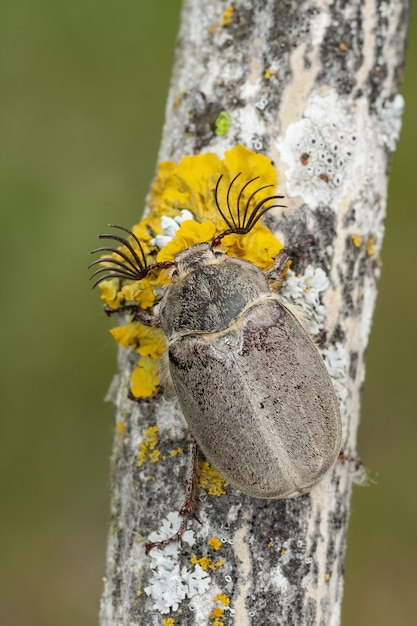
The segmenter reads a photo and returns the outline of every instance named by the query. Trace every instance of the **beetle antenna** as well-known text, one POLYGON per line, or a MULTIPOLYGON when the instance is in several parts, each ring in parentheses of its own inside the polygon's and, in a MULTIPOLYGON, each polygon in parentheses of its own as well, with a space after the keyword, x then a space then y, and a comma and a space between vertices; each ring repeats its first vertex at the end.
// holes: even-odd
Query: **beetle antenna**
MULTIPOLYGON (((263 206, 266 202, 274 200, 278 198, 282 198, 284 196, 278 196, 272 195, 266 197, 259 201, 252 211, 246 223, 245 224, 244 228, 249 232, 261 217, 268 211, 273 208, 284 206, 282 205, 270 205, 265 207, 263 206)), ((270 187, 272 185, 267 185, 262 188, 270 187)))
POLYGON ((254 190, 250 195, 247 201, 242 216, 241 211, 241 202, 242 196, 246 188, 253 182, 259 178, 259 176, 255 177, 247 182, 241 189, 237 198, 237 222, 233 217, 230 210, 229 196, 232 185, 240 174, 238 174, 232 181, 229 187, 226 198, 226 202, 230 215, 231 220, 227 218, 219 206, 218 195, 218 190, 222 175, 218 179, 215 190, 215 199, 216 205, 225 222, 228 227, 224 232, 216 236, 211 243, 212 247, 219 245, 222 238, 230 234, 246 234, 250 231, 266 212, 273 208, 284 208, 286 205, 274 204, 264 205, 268 202, 272 202, 285 197, 281 195, 270 195, 260 200, 250 212, 250 206, 256 194, 263 190, 275 186, 272 184, 264 185, 254 190))
POLYGON ((126 268, 127 269, 136 271, 137 267, 134 262, 126 253, 121 250, 108 247, 100 247, 95 249, 90 253, 108 252, 113 253, 115 252, 121 257, 125 260, 125 263, 119 260, 114 259, 114 257, 105 259, 103 258, 98 259, 89 265, 88 268, 90 268, 102 262, 103 261, 107 261, 126 268), (130 265, 130 268, 126 267, 130 265))
POLYGON ((234 183, 241 174, 241 172, 239 172, 233 179, 230 184, 228 189, 226 198, 226 202, 230 217, 232 223, 235 228, 240 226, 239 211, 239 206, 238 209, 238 222, 236 225, 236 221, 231 211, 229 199, 231 190, 234 183))
POLYGON ((122 238, 120 239, 114 235, 108 236, 103 235, 98 238, 111 238, 121 241, 129 249, 138 265, 144 269, 147 265, 147 263, 143 248, 139 240, 132 230, 123 227, 118 225, 110 224, 109 226, 123 231, 129 234, 133 238, 137 245, 139 249, 141 254, 142 260, 139 260, 136 252, 127 240, 122 238))
POLYGON ((233 229, 234 225, 234 222, 229 221, 229 220, 225 215, 222 210, 219 204, 218 197, 218 189, 221 181, 223 177, 223 174, 221 174, 218 179, 216 185, 214 193, 214 195, 216 206, 220 214, 223 218, 229 229, 233 229))
POLYGON ((125 252, 119 248, 106 247, 101 247, 94 249, 91 253, 96 253, 107 252, 118 255, 120 259, 114 258, 113 256, 101 257, 89 265, 89 269, 102 263, 109 263, 109 265, 98 269, 90 276, 90 280, 95 277, 100 276, 93 285, 93 289, 101 282, 108 279, 116 278, 135 281, 141 280, 152 270, 159 267, 164 268, 170 267, 174 264, 171 262, 164 262, 148 265, 142 245, 136 235, 130 230, 122 226, 110 224, 109 226, 123 231, 129 234, 134 240, 138 247, 140 252, 140 256, 131 243, 126 238, 113 234, 103 234, 99 235, 99 239, 110 239, 118 242, 127 248, 131 255, 131 257, 125 252))
MULTIPOLYGON (((239 228, 242 227, 240 211, 240 206, 242 194, 249 185, 260 177, 256 176, 245 183, 245 184, 241 189, 238 196, 237 201, 238 226, 239 228)), ((243 220, 244 222, 244 217, 243 220)))
POLYGON ((263 190, 275 186, 270 184, 268 185, 264 185, 256 189, 252 192, 247 201, 244 212, 243 219, 242 227, 248 227, 252 217, 254 213, 256 214, 258 210, 259 204, 260 203, 256 204, 247 222, 247 217, 250 205, 252 201, 257 193, 263 190))

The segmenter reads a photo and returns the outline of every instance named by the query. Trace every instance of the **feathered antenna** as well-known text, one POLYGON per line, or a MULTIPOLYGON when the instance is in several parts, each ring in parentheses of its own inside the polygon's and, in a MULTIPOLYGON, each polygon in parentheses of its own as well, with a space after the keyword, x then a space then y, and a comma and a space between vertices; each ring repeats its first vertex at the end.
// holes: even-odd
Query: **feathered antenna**
POLYGON ((117 248, 107 247, 101 247, 94 249, 91 253, 99 253, 108 252, 112 254, 117 254, 122 260, 117 259, 112 256, 106 257, 102 257, 89 265, 89 269, 104 262, 106 262, 112 265, 103 267, 97 270, 90 276, 90 280, 99 275, 102 274, 96 281, 93 286, 94 289, 101 281, 114 278, 125 279, 135 281, 141 280, 153 269, 157 267, 169 267, 174 264, 171 262, 165 262, 148 265, 142 245, 136 235, 130 230, 124 227, 118 225, 110 224, 109 226, 123 231, 129 234, 137 245, 139 250, 139 255, 128 239, 114 234, 100 234, 98 239, 108 239, 116 241, 123 245, 129 250, 131 257, 123 251, 117 248))
POLYGON ((217 182, 214 193, 215 201, 217 209, 229 228, 214 238, 211 244, 213 248, 218 245, 223 237, 230 234, 247 234, 267 211, 273 208, 282 207, 286 205, 274 204, 265 206, 266 202, 277 200, 285 197, 281 195, 269 195, 258 201, 250 212, 250 205, 256 194, 263 190, 274 186, 273 184, 265 185, 256 188, 250 195, 246 202, 244 208, 242 208, 242 196, 247 187, 259 178, 259 176, 253 178, 244 184, 240 190, 236 202, 236 216, 235 218, 230 205, 230 193, 235 182, 241 174, 241 171, 232 180, 228 188, 226 196, 226 204, 229 216, 226 216, 225 212, 220 206, 218 195, 219 186, 224 174, 221 174, 217 182))

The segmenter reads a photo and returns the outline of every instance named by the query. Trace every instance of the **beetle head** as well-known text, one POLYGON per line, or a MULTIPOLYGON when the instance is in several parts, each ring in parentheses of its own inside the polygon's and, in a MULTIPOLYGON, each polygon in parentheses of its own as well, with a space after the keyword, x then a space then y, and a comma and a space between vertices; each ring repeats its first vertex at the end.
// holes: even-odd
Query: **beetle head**
POLYGON ((142 280, 152 270, 158 268, 162 269, 175 266, 174 276, 189 272, 198 265, 217 262, 224 253, 214 250, 225 236, 232 234, 247 234, 267 211, 273 208, 285 206, 273 202, 284 197, 280 195, 269 195, 256 202, 255 197, 259 192, 275 185, 265 185, 255 188, 244 203, 242 199, 244 193, 259 177, 255 177, 245 183, 241 188, 237 196, 235 207, 232 211, 230 197, 233 186, 241 175, 241 171, 232 179, 226 194, 226 207, 222 208, 219 201, 219 188, 223 175, 218 178, 214 193, 216 207, 228 228, 214 238, 211 242, 199 243, 177 254, 174 261, 159 262, 148 266, 143 248, 139 240, 131 230, 117 225, 109 225, 125 232, 133 239, 138 249, 127 238, 111 234, 100 234, 99 239, 112 239, 120 243, 127 248, 129 254, 119 248, 103 247, 96 248, 92 253, 107 252, 113 256, 103 257, 93 262, 89 267, 95 266, 104 262, 110 264, 96 270, 90 278, 96 278, 93 288, 104 280, 115 278, 137 281, 142 280))
POLYGON ((182 276, 194 270, 203 265, 213 264, 222 260, 226 255, 223 251, 214 249, 211 244, 207 242, 199 243, 179 252, 175 258, 175 268, 172 276, 182 276))

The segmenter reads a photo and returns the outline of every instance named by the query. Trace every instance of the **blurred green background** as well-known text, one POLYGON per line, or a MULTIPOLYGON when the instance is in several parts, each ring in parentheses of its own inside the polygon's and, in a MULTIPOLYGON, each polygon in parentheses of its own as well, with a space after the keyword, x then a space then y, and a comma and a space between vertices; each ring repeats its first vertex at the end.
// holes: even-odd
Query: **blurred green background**
MULTIPOLYGON (((102 401, 115 370, 115 349, 99 300, 87 282, 88 251, 96 244, 96 235, 111 221, 129 225, 138 219, 156 162, 179 15, 180 0, 133 1, 3 0, 0 7, 0 82, 2 254, 1 421, 0 623, 5 626, 90 626, 96 623, 104 568, 108 510, 107 481, 112 438, 112 407, 102 401)), ((416 210, 415 148, 417 141, 416 33, 410 39, 403 92, 407 103, 401 140, 393 160, 382 278, 370 346, 359 445, 360 454, 377 482, 368 488, 355 488, 350 529, 343 625, 411 626, 416 623, 417 499, 416 404, 416 278, 407 272, 415 265, 416 210)))

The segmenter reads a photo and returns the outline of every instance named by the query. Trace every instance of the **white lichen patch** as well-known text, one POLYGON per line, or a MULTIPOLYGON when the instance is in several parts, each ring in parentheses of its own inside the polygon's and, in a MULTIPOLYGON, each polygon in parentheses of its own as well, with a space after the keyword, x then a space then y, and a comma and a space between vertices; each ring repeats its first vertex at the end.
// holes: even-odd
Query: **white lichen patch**
POLYGON ((285 598, 285 607, 290 607, 294 600, 297 594, 297 589, 296 585, 292 585, 289 581, 287 576, 283 574, 280 563, 271 572, 270 580, 270 584, 275 591, 280 593, 280 597, 285 598))
POLYGON ((173 440, 182 439, 188 431, 188 427, 183 414, 179 406, 178 401, 175 396, 169 400, 163 396, 156 401, 154 406, 156 422, 158 426, 158 432, 162 435, 168 434, 173 440))
MULTIPOLYGON (((362 345, 367 345, 369 336, 371 329, 372 321, 376 299, 376 290, 373 280, 365 279, 363 294, 363 311, 360 329, 362 345)), ((365 370, 363 367, 362 372, 362 383, 365 375, 365 370)))
POLYGON ((151 243, 159 248, 162 248, 175 238, 175 233, 180 227, 183 222, 187 220, 194 220, 194 216, 189 210, 183 209, 180 214, 174 218, 169 217, 164 215, 161 218, 161 227, 163 231, 162 235, 158 234, 156 237, 151 240, 151 243))
POLYGON ((311 34, 311 42, 313 46, 318 46, 322 44, 325 35, 328 27, 331 21, 330 13, 322 11, 318 13, 312 23, 311 34))
POLYGON ((380 159, 373 159, 371 163, 365 160, 369 154, 381 154, 380 144, 382 140, 391 150, 394 146, 400 131, 402 104, 400 95, 391 102, 383 98, 377 105, 378 116, 371 114, 368 100, 364 97, 357 100, 354 109, 346 99, 341 98, 334 90, 330 90, 325 96, 315 92, 310 96, 300 121, 289 125, 284 137, 277 143, 282 159, 288 166, 286 174, 287 184, 287 191, 290 196, 299 196, 312 208, 316 208, 321 204, 332 206, 337 210, 342 204, 342 199, 355 195, 355 190, 368 187, 366 178, 384 175, 383 164, 380 159))
POLYGON ((346 403, 348 391, 348 385, 349 355, 348 351, 340 344, 338 343, 330 346, 323 353, 324 361, 333 383, 336 394, 340 402, 340 409, 342 414, 346 411, 346 403))
POLYGON ((321 303, 321 294, 327 290, 330 283, 324 271, 320 268, 315 268, 311 265, 308 265, 303 276, 296 275, 290 268, 287 272, 280 293, 286 300, 295 305, 300 311, 302 315, 302 320, 311 334, 315 335, 323 328, 325 317, 325 308, 321 303))
POLYGON ((285 135, 278 145, 283 161, 288 164, 287 179, 287 189, 289 194, 295 196, 299 195, 314 209, 320 204, 332 204, 336 197, 342 193, 340 187, 346 179, 346 169, 353 169, 355 146, 358 142, 359 133, 357 117, 349 113, 346 106, 341 106, 341 99, 333 90, 325 96, 321 96, 317 93, 313 93, 307 104, 300 121, 290 124, 285 135))
POLYGON ((376 100, 376 108, 381 124, 381 133, 384 141, 389 150, 393 151, 400 134, 402 121, 402 115, 404 107, 404 98, 398 93, 392 101, 387 100, 381 96, 376 100))
MULTIPOLYGON (((211 583, 209 574, 203 570, 199 564, 192 567, 181 566, 179 557, 181 546, 179 542, 173 542, 163 549, 153 548, 149 555, 152 574, 148 585, 144 589, 145 593, 154 600, 153 609, 163 614, 178 610, 180 605, 186 598, 191 599, 195 596, 201 596, 209 590, 211 583)), ((153 542, 165 539, 176 533, 179 528, 181 521, 178 513, 171 512, 164 521, 160 531, 151 533, 148 540, 153 542)), ((188 529, 182 536, 182 542, 192 546, 195 541, 195 532, 188 529)))

